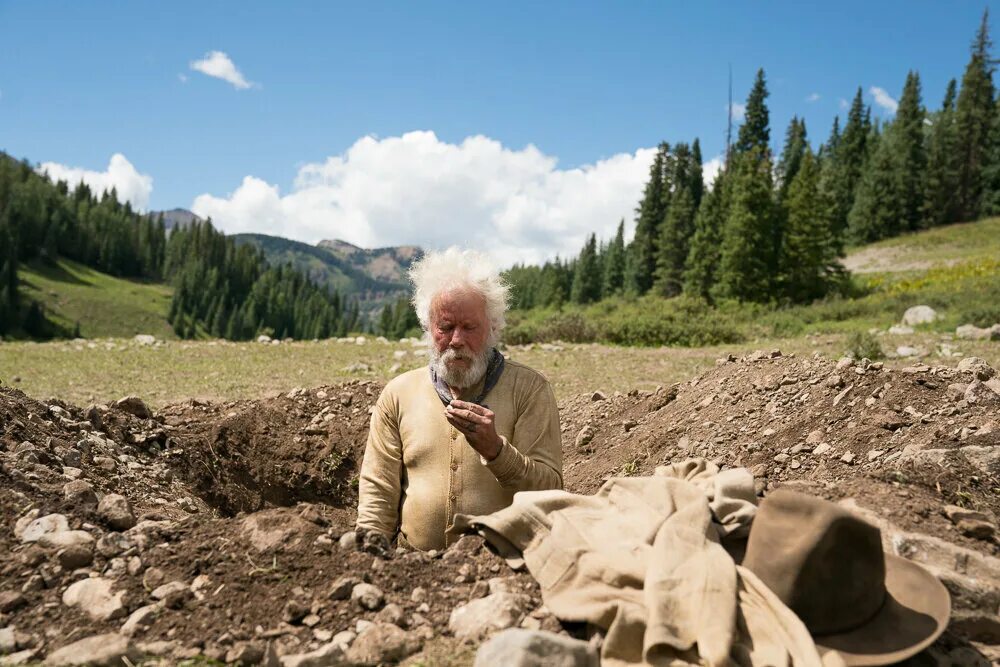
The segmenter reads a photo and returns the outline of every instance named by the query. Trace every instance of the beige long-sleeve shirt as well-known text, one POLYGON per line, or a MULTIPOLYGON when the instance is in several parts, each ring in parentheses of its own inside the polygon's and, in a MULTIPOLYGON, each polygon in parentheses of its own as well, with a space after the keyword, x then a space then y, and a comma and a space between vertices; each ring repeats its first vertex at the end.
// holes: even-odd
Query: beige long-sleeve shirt
MULTIPOLYGON (((447 422, 443 403, 435 391, 427 368, 416 369, 394 378, 383 390, 374 408, 359 483, 358 529, 375 530, 392 537, 398 530, 409 544, 422 550, 443 549, 456 538, 446 534, 455 514, 485 515, 511 505, 515 491, 561 489, 562 471, 561 437, 555 397, 550 384, 539 372, 507 359, 501 378, 482 402, 495 413, 495 428, 503 443, 496 459, 485 463, 460 432, 447 422)), ((482 391, 482 383, 463 392, 461 399, 470 400, 482 391)))

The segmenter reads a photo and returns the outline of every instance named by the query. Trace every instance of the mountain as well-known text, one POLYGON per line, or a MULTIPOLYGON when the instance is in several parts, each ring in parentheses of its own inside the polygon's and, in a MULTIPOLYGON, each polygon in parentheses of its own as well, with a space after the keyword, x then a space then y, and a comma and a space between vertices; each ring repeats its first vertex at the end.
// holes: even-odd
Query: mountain
POLYGON ((409 294, 405 270, 424 253, 419 247, 405 246, 374 249, 363 249, 341 241, 322 241, 316 246, 284 238, 260 234, 245 233, 231 235, 237 244, 250 244, 261 250, 269 264, 277 265, 290 263, 316 283, 329 286, 344 295, 358 300, 361 311, 371 317, 377 316, 384 304, 409 294))
POLYGON ((317 247, 327 250, 335 256, 366 273, 376 279, 406 283, 406 273, 410 266, 423 255, 423 250, 417 246, 405 246, 387 247, 372 249, 364 249, 340 240, 323 240, 318 243, 317 247))
POLYGON ((150 213, 154 216, 162 215, 164 220, 166 230, 170 230, 176 227, 185 227, 190 225, 194 222, 201 222, 203 219, 189 210, 179 208, 175 208, 170 210, 150 213))

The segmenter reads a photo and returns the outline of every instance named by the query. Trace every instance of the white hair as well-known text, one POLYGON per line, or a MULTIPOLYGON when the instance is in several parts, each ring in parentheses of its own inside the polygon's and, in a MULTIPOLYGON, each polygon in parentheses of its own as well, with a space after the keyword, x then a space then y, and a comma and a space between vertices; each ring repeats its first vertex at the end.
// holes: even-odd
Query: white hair
POLYGON ((496 266, 487 254, 471 250, 462 250, 453 246, 442 252, 430 252, 410 267, 409 276, 414 288, 413 305, 424 332, 430 330, 431 303, 438 295, 457 290, 468 290, 482 295, 486 303, 486 311, 494 340, 505 327, 505 313, 507 309, 509 289, 496 266))

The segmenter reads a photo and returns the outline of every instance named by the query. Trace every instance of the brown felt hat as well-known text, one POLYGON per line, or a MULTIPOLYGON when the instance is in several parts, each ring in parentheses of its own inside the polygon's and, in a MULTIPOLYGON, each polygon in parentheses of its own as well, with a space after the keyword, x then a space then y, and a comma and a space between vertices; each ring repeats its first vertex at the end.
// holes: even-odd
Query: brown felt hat
POLYGON ((839 651, 847 665, 883 665, 902 661, 929 646, 946 628, 950 612, 950 597, 944 586, 924 568, 908 560, 883 552, 880 530, 837 505, 821 498, 779 488, 763 499, 752 526, 742 565, 753 572, 802 620, 820 649, 839 651))

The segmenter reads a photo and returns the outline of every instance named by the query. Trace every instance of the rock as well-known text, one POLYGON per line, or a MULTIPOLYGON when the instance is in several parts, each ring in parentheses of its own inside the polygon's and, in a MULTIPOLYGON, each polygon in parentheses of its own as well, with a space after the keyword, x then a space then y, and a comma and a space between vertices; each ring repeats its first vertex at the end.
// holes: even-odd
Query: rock
POLYGON ((140 397, 132 395, 121 398, 113 403, 113 407, 141 419, 148 419, 152 417, 152 413, 140 397))
POLYGON ((983 446, 971 445, 960 448, 959 451, 966 459, 970 463, 986 473, 994 475, 1000 475, 1000 447, 994 446, 983 446))
POLYGON ((997 372, 984 360, 977 357, 968 357, 961 360, 956 367, 957 371, 972 373, 975 378, 984 382, 992 378, 997 372))
POLYGON ((141 659, 142 653, 134 646, 129 638, 117 633, 109 633, 88 637, 65 646, 50 653, 44 664, 48 666, 105 666, 134 665, 141 659))
POLYGON ((905 345, 903 346, 898 346, 896 350, 896 354, 900 357, 911 357, 920 355, 920 350, 914 347, 905 345))
POLYGON ((129 536, 119 532, 108 532, 101 536, 97 541, 96 548, 99 553, 106 558, 112 558, 117 556, 128 550, 135 548, 135 543, 129 536))
POLYGON ((256 342, 264 344, 268 344, 272 342, 271 336, 266 335, 262 334, 257 337, 256 342))
POLYGON ((341 535, 338 541, 338 544, 340 548, 348 550, 354 550, 357 546, 357 535, 355 531, 349 531, 341 535))
POLYGON ((925 305, 918 305, 907 309, 904 313, 901 324, 911 326, 932 323, 937 319, 937 312, 932 308, 925 305))
POLYGON ((108 525, 117 530, 122 531, 130 529, 136 524, 136 520, 129 502, 125 497, 118 494, 107 494, 101 500, 97 507, 97 511, 99 515, 108 525))
POLYGON ((65 570, 69 571, 90 565, 93 560, 93 552, 88 546, 82 545, 72 545, 59 551, 57 557, 60 564, 65 570))
POLYGON ((239 641, 232 646, 225 654, 225 661, 227 664, 254 665, 261 663, 265 656, 265 647, 258 642, 248 641, 239 641))
POLYGON ((150 604, 139 608, 132 613, 120 628, 119 632, 124 635, 131 636, 150 627, 158 614, 161 608, 159 604, 150 604))
POLYGON ((310 606, 304 600, 297 598, 292 598, 287 600, 283 608, 282 615, 282 620, 290 624, 298 624, 310 613, 310 606))
POLYGON ((150 594, 153 599, 162 601, 165 606, 172 609, 177 609, 183 607, 187 600, 194 596, 189 585, 181 581, 173 581, 156 587, 150 594))
POLYGON ((0 613, 10 613, 26 605, 28 600, 20 593, 13 591, 6 591, 1 593, 0 594, 0 613))
POLYGON ((152 346, 156 344, 156 337, 152 335, 148 334, 138 334, 133 337, 133 341, 142 346, 152 346))
POLYGON ((386 623, 375 623, 357 636, 347 651, 347 659, 350 664, 369 667, 374 667, 381 664, 396 664, 419 649, 419 643, 412 638, 404 631, 395 625, 386 623))
POLYGON ((843 386, 844 382, 843 378, 839 374, 835 373, 827 377, 824 381, 824 386, 831 388, 839 388, 843 386))
POLYGON ((1000 340, 1000 325, 994 325, 988 328, 981 328, 971 324, 966 324, 956 328, 955 334, 957 338, 967 340, 1000 340))
POLYGON ((806 443, 814 445, 822 442, 824 438, 824 434, 822 430, 816 429, 809 433, 806 439, 806 443))
POLYGON ((253 513, 245 517, 240 524, 240 529, 257 551, 266 551, 274 549, 289 548, 296 546, 308 535, 312 534, 315 529, 314 525, 298 516, 277 510, 268 509, 253 513))
POLYGON ((344 645, 338 642, 335 640, 309 653, 294 654, 282 656, 279 660, 282 667, 338 667, 344 664, 345 656, 344 645))
POLYGON ((419 603, 426 601, 427 593, 425 588, 419 586, 412 589, 410 598, 412 602, 419 603))
POLYGON ((849 465, 853 464, 854 460, 855 460, 856 456, 853 452, 847 452, 842 455, 840 460, 845 463, 849 465))
POLYGON ((340 578, 333 583, 328 593, 328 597, 333 600, 343 600, 349 598, 355 586, 362 582, 355 577, 347 576, 340 578))
POLYGON ((44 535, 67 531, 69 528, 67 518, 61 514, 50 514, 32 520, 22 529, 21 538, 22 543, 36 542, 44 535))
POLYGON ((380 611, 376 614, 375 621, 381 623, 389 623, 400 627, 405 628, 407 624, 405 611, 400 605, 393 603, 389 603, 380 611))
POLYGON ((126 591, 111 592, 113 582, 108 579, 98 577, 80 580, 70 585, 63 594, 62 600, 65 605, 72 607, 78 607, 96 621, 104 621, 123 617, 126 613, 126 609, 123 599, 126 591))
POLYGON ((821 442, 812 451, 813 455, 819 456, 823 455, 827 453, 831 450, 831 445, 825 442, 821 442))
POLYGON ((588 424, 583 427, 579 432, 575 440, 575 445, 577 449, 585 448, 592 440, 596 433, 596 429, 592 426, 588 424))
POLYGON ((876 425, 881 428, 892 431, 898 430, 900 428, 905 424, 904 420, 896 413, 890 411, 886 411, 875 415, 873 420, 876 425))
POLYGON ((606 399, 606 395, 602 392, 598 390, 594 392, 591 396, 591 400, 596 402, 597 401, 602 401, 606 399))
POLYGON ((973 404, 990 405, 1000 402, 1000 396, 988 385, 977 379, 968 385, 963 399, 973 404))
POLYGON ((91 485, 85 481, 78 479, 67 483, 63 487, 63 491, 66 501, 80 508, 93 508, 97 506, 98 502, 97 496, 91 485))
POLYGON ((888 330, 889 335, 910 335, 914 333, 914 329, 912 327, 904 325, 892 325, 888 330))
POLYGON ((455 608, 450 615, 449 626, 457 639, 476 641, 501 630, 517 626, 521 619, 527 601, 525 596, 507 592, 497 592, 483 598, 473 600, 466 604, 455 608))
POLYGON ((969 537, 985 540, 991 540, 996 532, 996 525, 987 521, 972 519, 965 519, 957 522, 956 526, 960 532, 969 537))
POLYGON ((41 546, 48 548, 63 548, 73 546, 91 546, 94 542, 94 538, 90 533, 80 530, 68 530, 55 533, 48 533, 41 536, 37 543, 41 546))
POLYGON ((361 608, 369 610, 376 610, 382 607, 384 603, 384 595, 380 589, 370 584, 364 583, 359 583, 352 588, 351 600, 357 603, 361 608))
POLYGON ((473 667, 492 667, 500 665, 507 667, 599 667, 600 661, 596 649, 586 642, 548 632, 520 629, 508 629, 501 632, 479 647, 473 667))

